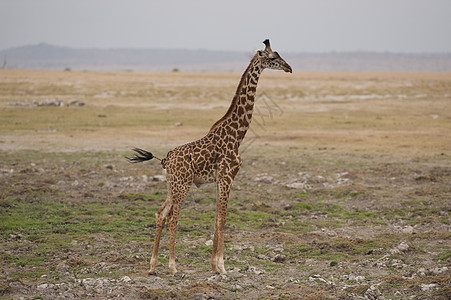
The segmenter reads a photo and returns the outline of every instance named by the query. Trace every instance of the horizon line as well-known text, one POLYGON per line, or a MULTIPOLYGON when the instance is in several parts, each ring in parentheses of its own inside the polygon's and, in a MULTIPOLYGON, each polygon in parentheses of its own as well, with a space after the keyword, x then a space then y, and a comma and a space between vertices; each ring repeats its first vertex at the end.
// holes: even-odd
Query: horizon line
MULTIPOLYGON (((0 49, 0 52, 4 52, 21 48, 41 46, 48 46, 56 48, 61 48, 77 50, 99 50, 103 51, 108 50, 171 50, 198 51, 215 52, 236 53, 248 53, 248 51, 240 50, 220 50, 200 48, 177 48, 173 47, 171 48, 153 47, 155 48, 147 47, 139 47, 135 46, 125 47, 78 47, 68 46, 53 44, 46 42, 39 42, 39 43, 16 46, 0 49)), ((340 54, 353 53, 396 54, 423 55, 432 54, 451 54, 451 51, 438 51, 406 52, 386 50, 368 50, 360 49, 358 50, 339 50, 317 51, 286 51, 284 55, 299 54, 340 54)))

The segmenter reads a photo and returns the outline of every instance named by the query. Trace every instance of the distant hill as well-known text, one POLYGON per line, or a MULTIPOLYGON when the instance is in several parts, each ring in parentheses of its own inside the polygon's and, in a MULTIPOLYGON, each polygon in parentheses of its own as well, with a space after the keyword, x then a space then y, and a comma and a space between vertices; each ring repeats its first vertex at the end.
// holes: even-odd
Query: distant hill
MULTIPOLYGON (((81 49, 55 46, 43 43, 42 44, 7 49, 0 51, 0 68, 6 60, 6 69, 39 69, 62 70, 67 68, 74 70, 108 71, 113 70, 158 71, 170 71, 176 69, 183 71, 242 71, 252 57, 253 53, 200 50, 168 49, 81 49)), ((295 71, 408 71, 451 72, 451 53, 409 54, 404 53, 376 52, 332 52, 330 53, 281 53, 282 57, 288 61, 295 71)))

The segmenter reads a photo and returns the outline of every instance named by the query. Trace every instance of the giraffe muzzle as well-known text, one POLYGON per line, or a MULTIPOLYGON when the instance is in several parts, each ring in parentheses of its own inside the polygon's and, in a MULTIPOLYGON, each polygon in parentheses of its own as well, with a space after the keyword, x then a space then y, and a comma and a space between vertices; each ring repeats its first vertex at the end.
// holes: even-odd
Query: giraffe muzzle
POLYGON ((290 65, 289 67, 288 63, 287 65, 283 66, 283 70, 286 72, 292 73, 292 69, 290 65))

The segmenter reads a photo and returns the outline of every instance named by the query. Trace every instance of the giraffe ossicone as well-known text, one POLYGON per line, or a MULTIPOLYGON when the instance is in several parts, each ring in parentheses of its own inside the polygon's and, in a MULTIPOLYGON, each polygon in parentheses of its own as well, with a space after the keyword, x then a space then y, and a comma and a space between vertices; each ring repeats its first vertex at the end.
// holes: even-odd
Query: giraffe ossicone
MULTIPOLYGON (((175 236, 179 213, 183 202, 192 184, 198 186, 208 183, 216 182, 217 192, 217 204, 214 228, 214 234, 211 261, 212 272, 222 274, 226 273, 223 256, 224 230, 226 219, 228 197, 233 181, 241 166, 241 159, 239 155, 239 147, 245 136, 251 122, 257 85, 260 75, 264 69, 282 70, 291 73, 292 69, 280 56, 277 52, 272 51, 269 40, 264 41, 265 49, 257 51, 242 76, 231 104, 225 115, 212 126, 206 136, 200 139, 175 148, 168 152, 167 156, 160 161, 167 172, 167 198, 156 214, 156 230, 149 274, 155 274, 157 262, 159 245, 163 226, 167 222, 169 231, 169 267, 173 274, 177 273, 175 261, 175 236)), ((136 155, 128 160, 134 163, 150 160, 154 157, 151 153, 141 149, 135 148, 136 155)))

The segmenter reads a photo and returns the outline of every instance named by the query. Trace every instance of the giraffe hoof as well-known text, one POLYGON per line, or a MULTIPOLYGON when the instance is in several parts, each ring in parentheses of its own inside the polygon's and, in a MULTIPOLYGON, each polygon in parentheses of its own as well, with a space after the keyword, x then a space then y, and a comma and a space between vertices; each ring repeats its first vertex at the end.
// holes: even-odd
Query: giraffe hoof
POLYGON ((150 271, 149 270, 148 275, 156 276, 158 274, 154 271, 150 271))
POLYGON ((180 271, 178 271, 172 275, 176 278, 181 279, 185 278, 186 274, 180 271))

